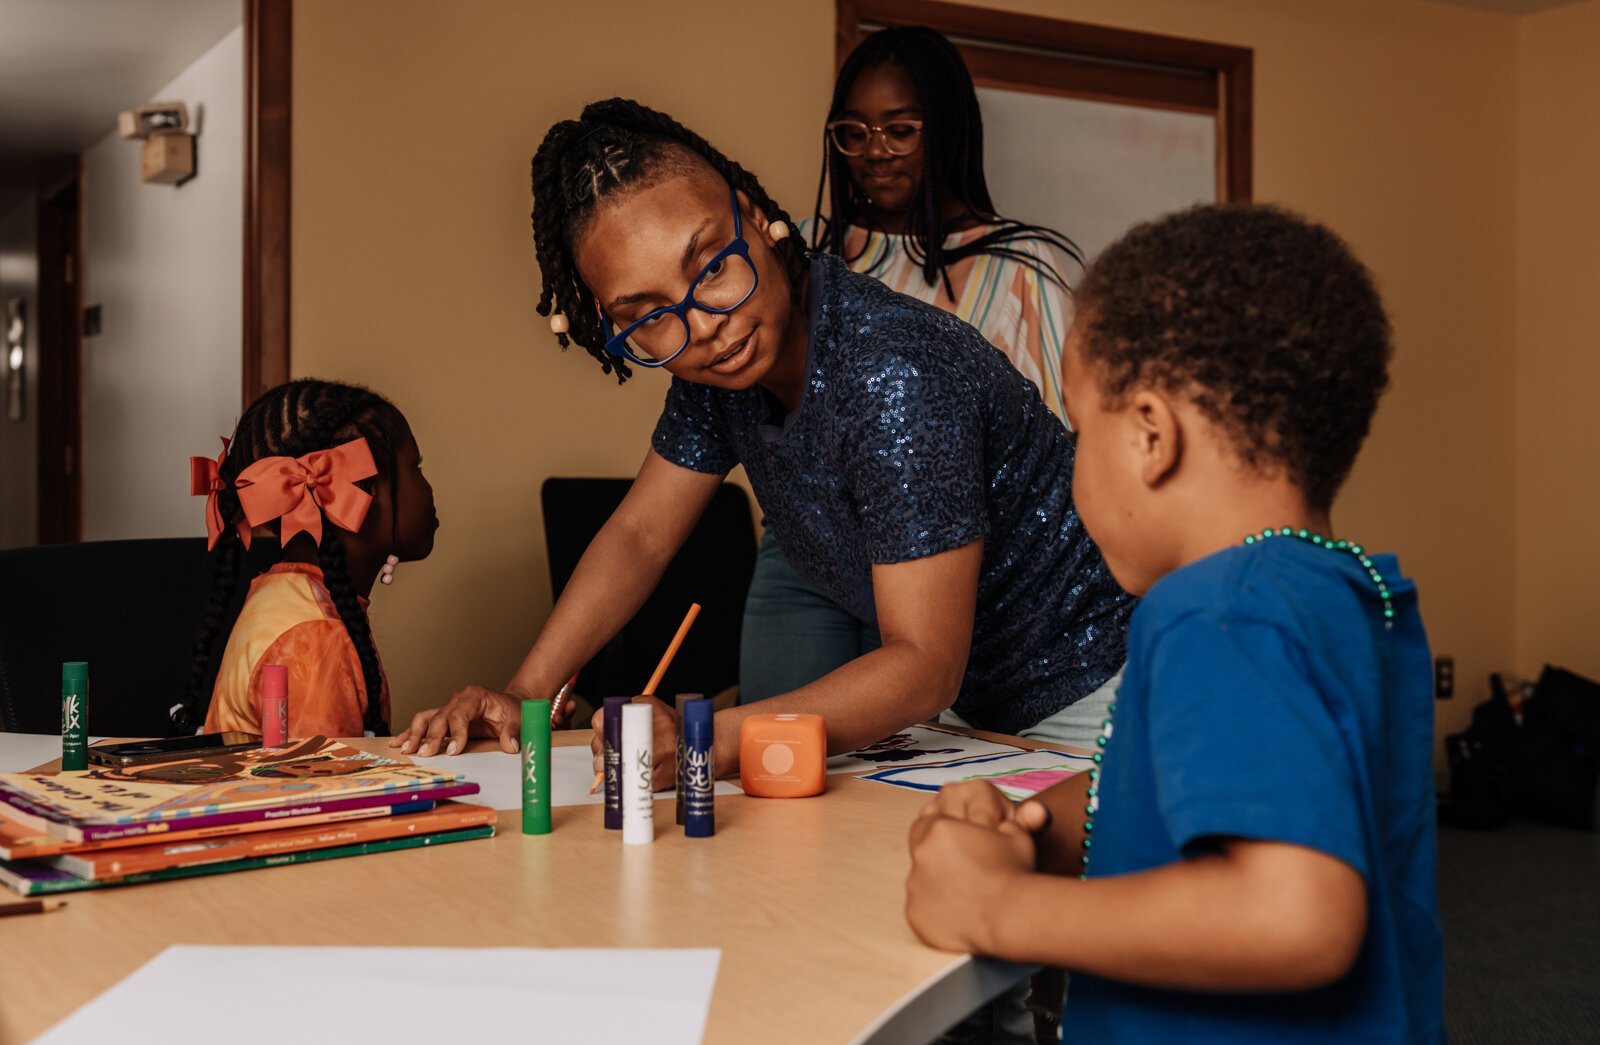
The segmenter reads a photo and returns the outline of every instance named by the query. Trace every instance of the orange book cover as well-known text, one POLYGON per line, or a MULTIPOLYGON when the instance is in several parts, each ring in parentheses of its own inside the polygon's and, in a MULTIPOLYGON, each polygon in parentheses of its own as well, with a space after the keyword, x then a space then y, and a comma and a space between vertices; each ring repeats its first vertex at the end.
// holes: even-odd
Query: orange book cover
POLYGON ((42 862, 90 881, 178 867, 262 857, 409 836, 420 836, 494 823, 497 812, 481 806, 445 801, 429 812, 335 824, 257 832, 240 836, 177 842, 165 839, 162 843, 54 856, 42 862))
POLYGON ((9 817, 5 806, 0 804, 0 860, 28 860, 74 853, 231 836, 256 832, 425 812, 438 802, 477 793, 480 785, 465 782, 430 786, 329 802, 312 802, 270 810, 133 825, 123 834, 81 841, 63 840, 9 817))
POLYGON ((262 820, 167 832, 155 835, 143 835, 109 839, 104 841, 72 842, 36 832, 0 814, 0 860, 30 859, 135 846, 151 847, 151 843, 157 840, 170 844, 198 839, 226 837, 269 830, 281 830, 380 817, 391 815, 391 806, 376 806, 367 808, 315 814, 281 820, 262 820))

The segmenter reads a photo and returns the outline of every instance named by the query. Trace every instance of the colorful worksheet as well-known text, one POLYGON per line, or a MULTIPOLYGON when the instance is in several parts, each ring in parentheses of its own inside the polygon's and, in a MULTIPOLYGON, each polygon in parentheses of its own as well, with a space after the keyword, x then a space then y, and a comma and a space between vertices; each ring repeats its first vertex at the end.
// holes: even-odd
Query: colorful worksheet
POLYGON ((1018 747, 984 740, 940 727, 927 725, 913 725, 865 748, 828 758, 827 773, 865 773, 891 766, 921 766, 942 764, 991 755, 1013 753, 1025 750, 1018 747))
POLYGON ((391 1042, 563 1042, 691 1045, 702 1040, 721 953, 715 949, 604 949, 171 946, 38 1039, 39 1045, 99 1045, 119 1041, 158 1041, 166 1045, 209 1045, 218 1041, 279 1045, 287 1039, 391 1042))
POLYGON ((899 767, 867 775, 865 779, 928 792, 936 792, 946 784, 979 779, 988 781, 1013 800, 1025 799, 1093 766, 1093 758, 1050 751, 1033 751, 1005 754, 939 766, 899 767))

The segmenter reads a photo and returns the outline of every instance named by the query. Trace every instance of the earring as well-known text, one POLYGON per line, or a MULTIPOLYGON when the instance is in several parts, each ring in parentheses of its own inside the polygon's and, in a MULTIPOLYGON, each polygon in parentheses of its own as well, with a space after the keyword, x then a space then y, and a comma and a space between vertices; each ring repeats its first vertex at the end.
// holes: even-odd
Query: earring
POLYGON ((559 334, 567 333, 569 329, 569 323, 567 318, 564 313, 556 312, 549 317, 549 325, 552 333, 559 334))
POLYGON ((396 555, 390 553, 381 569, 380 580, 383 585, 390 585, 393 583, 395 570, 400 561, 396 555))
POLYGON ((769 235, 774 242, 782 241, 790 236, 791 230, 787 223, 781 220, 777 220, 770 223, 768 230, 769 235))

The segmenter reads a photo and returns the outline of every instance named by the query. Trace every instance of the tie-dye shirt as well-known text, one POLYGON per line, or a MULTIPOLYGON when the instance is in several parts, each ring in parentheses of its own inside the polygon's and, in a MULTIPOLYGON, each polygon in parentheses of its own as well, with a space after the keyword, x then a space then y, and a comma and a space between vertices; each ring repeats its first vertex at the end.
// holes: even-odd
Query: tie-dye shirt
MULTIPOLYGON (((940 279, 929 285, 919 264, 906 252, 906 237, 851 227, 847 238, 845 255, 853 271, 874 277, 899 292, 940 307, 970 324, 1009 358, 1014 366, 1038 387, 1046 406, 1065 423, 1066 414, 1061 372, 1066 335, 1075 312, 1071 292, 1046 274, 1051 271, 1066 281, 1078 270, 1076 264, 1057 248, 1035 239, 1013 240, 1008 247, 1040 262, 1040 266, 989 254, 979 254, 946 267, 953 299, 940 279)), ((948 251, 994 230, 986 225, 949 234, 944 243, 948 251)), ((809 243, 810 221, 805 221, 801 230, 809 243)))
MULTIPOLYGON (((206 732, 235 731, 262 733, 260 711, 263 668, 269 664, 287 667, 288 727, 291 738, 362 736, 368 696, 358 653, 327 589, 320 568, 309 564, 284 562, 254 580, 225 648, 205 725, 206 732)), ((385 678, 379 698, 382 720, 389 721, 389 692, 385 678)))

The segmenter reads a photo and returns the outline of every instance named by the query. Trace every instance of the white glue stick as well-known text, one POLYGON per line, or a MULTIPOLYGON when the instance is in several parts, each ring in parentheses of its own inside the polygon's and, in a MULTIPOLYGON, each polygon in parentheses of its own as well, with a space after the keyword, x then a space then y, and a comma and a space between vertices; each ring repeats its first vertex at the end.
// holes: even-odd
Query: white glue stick
POLYGON ((653 774, 652 707, 648 704, 631 703, 622 707, 622 739, 621 762, 623 822, 623 840, 625 844, 641 844, 654 842, 652 778, 653 774))

